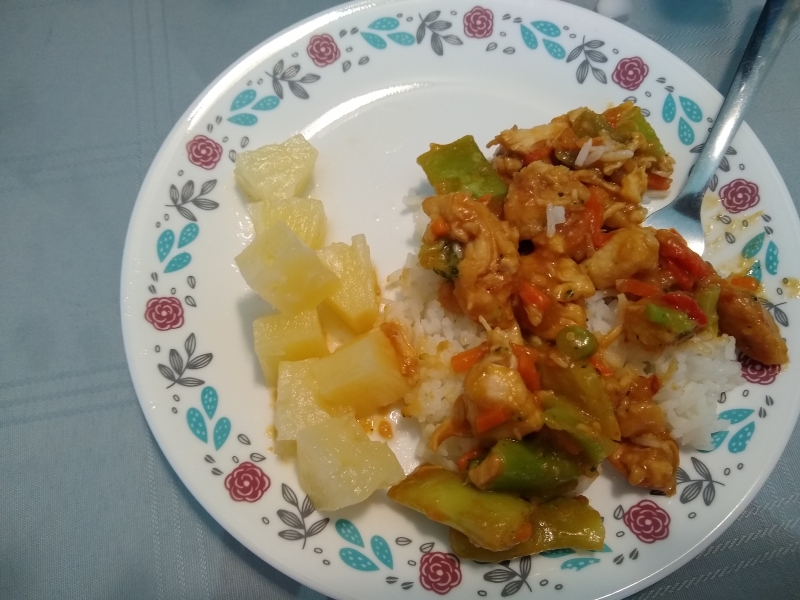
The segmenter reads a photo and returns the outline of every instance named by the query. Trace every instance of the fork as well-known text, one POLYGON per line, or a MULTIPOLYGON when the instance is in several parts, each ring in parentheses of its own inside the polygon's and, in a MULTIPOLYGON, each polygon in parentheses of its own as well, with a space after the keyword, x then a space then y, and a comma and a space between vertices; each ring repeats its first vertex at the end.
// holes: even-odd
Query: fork
POLYGON ((705 247, 703 227, 701 221, 701 208, 706 189, 743 120, 744 114, 755 95, 800 14, 800 0, 767 0, 754 29, 725 99, 720 109, 712 129, 680 193, 671 203, 651 213, 645 221, 645 225, 660 229, 673 228, 683 236, 692 250, 702 256, 705 247))

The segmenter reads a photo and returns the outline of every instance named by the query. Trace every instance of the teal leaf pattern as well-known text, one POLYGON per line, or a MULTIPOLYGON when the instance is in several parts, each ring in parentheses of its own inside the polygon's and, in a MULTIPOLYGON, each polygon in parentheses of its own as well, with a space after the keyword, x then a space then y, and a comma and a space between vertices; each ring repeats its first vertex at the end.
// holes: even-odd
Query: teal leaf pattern
POLYGON ((215 413, 218 405, 218 395, 214 387, 207 386, 201 391, 201 402, 206 413, 210 419, 213 419, 215 413))
POLYGON ((247 89, 238 94, 234 99, 231 105, 231 110, 233 111, 238 110, 247 106, 255 100, 256 96, 256 91, 252 89, 247 89))
POLYGON ((562 59, 566 56, 566 52, 564 48, 559 44, 550 40, 544 39, 543 42, 545 48, 550 55, 554 58, 558 60, 562 59))
POLYGON ((393 559, 390 547, 383 537, 375 535, 371 538, 370 543, 373 552, 377 559, 386 566, 391 569, 393 568, 393 559))
POLYGON ((166 273, 174 272, 184 268, 191 262, 191 255, 185 252, 183 252, 173 257, 169 262, 166 267, 164 271, 166 273))
POLYGON ((208 440, 208 436, 205 421, 202 415, 198 409, 193 407, 187 410, 186 416, 188 425, 193 434, 205 444, 208 440))
POLYGON ((538 48, 538 40, 534 33, 528 28, 524 25, 520 25, 520 28, 523 41, 528 48, 533 49, 538 48))
POLYGON ((683 117, 680 117, 679 120, 678 132, 679 138, 682 143, 686 145, 691 145, 695 139, 695 135, 693 130, 691 127, 683 117))
POLYGON ((543 34, 549 36, 553 37, 557 37, 562 33, 559 27, 551 22, 547 21, 536 21, 531 23, 532 26, 543 34))
POLYGON ((157 254, 160 262, 163 262, 173 247, 175 236, 172 230, 167 229, 161 233, 157 241, 157 254))
POLYGON ((765 237, 765 233, 763 232, 754 237, 749 241, 745 244, 741 251, 741 255, 745 258, 753 258, 762 248, 765 237))
POLYGON ((343 539, 359 547, 364 547, 364 542, 356 526, 348 520, 344 519, 338 519, 335 524, 335 529, 343 539))
POLYGON ((762 268, 760 260, 757 260, 750 268, 747 273, 747 275, 756 279, 760 283, 762 280, 763 273, 762 272, 762 268))
POLYGON ((349 548, 342 548, 339 552, 340 557, 345 564, 359 571, 377 571, 378 569, 377 565, 363 554, 355 549, 349 548))
POLYGON ((767 247, 766 258, 765 264, 767 271, 772 275, 777 275, 779 261, 778 256, 778 247, 774 242, 770 241, 767 247))
POLYGON ((388 46, 386 42, 381 36, 367 32, 362 32, 361 34, 364 39, 372 46, 377 49, 384 49, 388 46))
POLYGON ((181 248, 189 244, 196 239, 199 233, 199 226, 193 222, 186 225, 181 232, 178 243, 178 248, 181 248))
POLYGON ((278 97, 274 95, 270 95, 263 98, 256 103, 252 108, 253 110, 266 111, 275 109, 279 105, 280 101, 278 97))
POLYGON ((732 409, 723 412, 718 415, 718 420, 727 420, 733 425, 741 422, 748 418, 755 411, 751 409, 732 409))
POLYGON ((540 556, 550 558, 558 558, 576 553, 573 549, 567 548, 563 548, 561 549, 557 549, 540 552, 540 556))
POLYGON ((256 116, 249 113, 239 113, 228 118, 227 120, 232 123, 239 125, 246 126, 250 126, 254 125, 258 122, 258 118, 256 116))
POLYGON ((367 26, 371 29, 381 31, 390 31, 395 29, 399 26, 399 22, 397 19, 390 17, 383 17, 385 18, 380 18, 374 21, 367 26))
POLYGON ((410 46, 414 44, 415 40, 414 36, 408 33, 402 32, 396 32, 394 33, 387 34, 387 37, 396 43, 405 46, 410 46))
POLYGON ((755 427, 755 422, 752 421, 737 432, 730 440, 728 444, 728 448, 731 453, 739 453, 745 450, 754 433, 755 427))
POLYGON ((666 123, 670 123, 674 120, 677 112, 676 105, 673 95, 669 93, 665 99, 664 104, 662 110, 662 117, 666 123))
POLYGON ((711 433, 711 438, 712 448, 708 450, 698 450, 701 452, 707 453, 717 449, 724 441, 727 437, 729 432, 727 431, 720 431, 711 433))
POLYGON ((579 571, 593 564, 600 562, 600 559, 594 558, 575 558, 565 561, 561 566, 561 570, 572 570, 579 571))
POLYGON ((223 445, 229 436, 231 429, 231 421, 226 417, 222 417, 217 422, 214 428, 213 436, 214 440, 215 449, 219 450, 223 445))
POLYGON ((698 123, 702 120, 703 116, 702 110, 700 108, 695 102, 688 98, 681 96, 679 98, 680 103, 687 118, 693 122, 698 123))

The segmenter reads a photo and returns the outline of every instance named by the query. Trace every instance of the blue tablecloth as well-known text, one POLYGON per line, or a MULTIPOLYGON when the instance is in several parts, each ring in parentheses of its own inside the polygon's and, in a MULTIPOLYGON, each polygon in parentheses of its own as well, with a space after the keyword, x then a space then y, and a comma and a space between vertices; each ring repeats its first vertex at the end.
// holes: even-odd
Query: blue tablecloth
MULTIPOLYGON (((127 223, 141 182, 156 151, 177 118, 207 84, 248 49, 291 23, 334 4, 327 0, 0 0, 0 599, 179 598, 322 598, 261 562, 220 527, 189 494, 165 460, 146 426, 125 365, 119 318, 119 272, 127 223)), ((796 429, 785 454, 763 489, 733 526, 691 563, 638 595, 638 599, 747 598, 763 592, 772 598, 796 598, 800 585, 800 434, 796 429)), ((636 5, 627 23, 681 57, 724 92, 761 7, 757 0, 650 0, 636 5)), ((796 201, 800 199, 797 138, 800 131, 800 33, 794 32, 749 114, 749 122, 773 157, 796 201)), ((592 9, 595 0, 575 1, 592 9)))

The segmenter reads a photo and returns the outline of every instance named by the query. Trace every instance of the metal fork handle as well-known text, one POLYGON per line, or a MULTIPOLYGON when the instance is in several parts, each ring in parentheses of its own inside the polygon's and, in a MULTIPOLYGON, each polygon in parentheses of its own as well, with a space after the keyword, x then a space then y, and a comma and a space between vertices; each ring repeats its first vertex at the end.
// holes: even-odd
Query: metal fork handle
POLYGON ((683 214, 699 216, 703 195, 736 133, 751 102, 800 14, 800 0, 767 0, 757 22, 734 78, 711 131, 682 191, 673 208, 683 214))

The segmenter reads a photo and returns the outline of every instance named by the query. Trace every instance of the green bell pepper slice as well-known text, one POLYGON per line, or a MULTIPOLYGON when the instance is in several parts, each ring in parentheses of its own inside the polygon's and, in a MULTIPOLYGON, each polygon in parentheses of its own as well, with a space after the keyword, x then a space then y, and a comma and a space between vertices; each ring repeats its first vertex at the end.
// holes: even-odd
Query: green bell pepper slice
POLYGON ((695 300, 706 315, 708 319, 708 323, 704 329, 712 332, 715 336, 718 334, 718 321, 717 306, 721 291, 721 286, 716 284, 710 284, 704 286, 695 293, 695 300))
POLYGON ((550 394, 542 394, 540 398, 543 409, 543 421, 548 428, 569 434, 582 449, 591 464, 596 465, 615 452, 619 445, 601 431, 597 422, 593 422, 567 400, 552 393, 550 394))
POLYGON ((694 329, 697 324, 687 314, 679 310, 658 305, 654 303, 650 303, 645 308, 645 317, 651 322, 665 327, 674 333, 679 335, 690 331, 694 329))
POLYGON ((417 160, 437 194, 443 195, 455 192, 469 192, 477 199, 490 194, 493 200, 501 200, 505 198, 508 188, 500 176, 483 154, 472 136, 468 135, 449 144, 431 144, 429 151, 419 156, 417 160))

